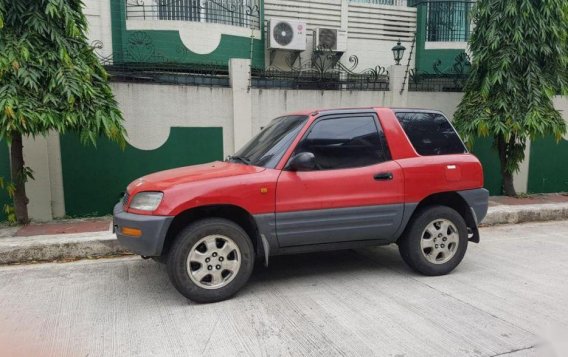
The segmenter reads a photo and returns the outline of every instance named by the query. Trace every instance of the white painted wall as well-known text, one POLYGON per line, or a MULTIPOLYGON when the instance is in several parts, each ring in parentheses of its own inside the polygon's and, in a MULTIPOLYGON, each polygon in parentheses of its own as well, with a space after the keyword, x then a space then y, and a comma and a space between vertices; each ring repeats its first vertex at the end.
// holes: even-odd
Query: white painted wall
POLYGON ((312 109, 336 107, 363 107, 388 105, 391 103, 387 92, 365 91, 323 91, 301 90, 266 89, 251 89, 252 105, 252 124, 254 132, 256 133, 273 119, 284 114, 307 109, 312 109))
POLYGON ((97 41, 101 41, 104 48, 96 50, 103 56, 106 57, 112 55, 112 40, 111 19, 110 0, 84 0, 85 7, 84 9, 84 13, 87 18, 89 26, 88 27, 88 36, 89 42, 97 41))
POLYGON ((122 83, 115 83, 111 85, 125 120, 125 127, 128 133, 127 141, 134 147, 144 150, 152 150, 158 148, 167 141, 171 127, 223 127, 223 140, 225 148, 233 148, 233 113, 232 90, 228 88, 189 86, 122 83))
POLYGON ((448 117, 453 119, 453 116, 457 109, 457 107, 463 96, 463 93, 439 92, 407 92, 407 106, 413 108, 435 109, 443 112, 448 117))

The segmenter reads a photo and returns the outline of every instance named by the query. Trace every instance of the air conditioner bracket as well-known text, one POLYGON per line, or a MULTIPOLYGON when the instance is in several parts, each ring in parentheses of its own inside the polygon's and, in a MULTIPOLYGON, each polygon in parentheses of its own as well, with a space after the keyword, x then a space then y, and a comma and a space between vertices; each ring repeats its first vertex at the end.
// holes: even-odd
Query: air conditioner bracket
POLYGON ((274 61, 277 52, 280 51, 285 52, 289 52, 290 54, 290 65, 293 66, 297 60, 300 55, 303 51, 299 50, 295 50, 277 49, 270 49, 269 56, 269 65, 272 65, 274 61))

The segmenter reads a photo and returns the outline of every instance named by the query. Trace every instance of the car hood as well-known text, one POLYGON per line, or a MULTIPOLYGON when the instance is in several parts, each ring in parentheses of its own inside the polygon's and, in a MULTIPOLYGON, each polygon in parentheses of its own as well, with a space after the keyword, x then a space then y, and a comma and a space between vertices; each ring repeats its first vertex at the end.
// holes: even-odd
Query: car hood
POLYGON ((228 162, 217 161, 210 163, 177 168, 153 173, 142 177, 132 182, 127 189, 130 194, 142 191, 162 191, 170 187, 193 182, 251 174, 261 172, 266 169, 260 167, 228 162))

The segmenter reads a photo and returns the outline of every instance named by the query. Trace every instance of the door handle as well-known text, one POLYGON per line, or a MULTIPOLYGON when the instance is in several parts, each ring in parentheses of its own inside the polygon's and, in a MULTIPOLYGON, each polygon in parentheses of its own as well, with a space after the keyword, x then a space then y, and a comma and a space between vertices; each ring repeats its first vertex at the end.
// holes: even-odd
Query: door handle
POLYGON ((383 173, 379 173, 375 175, 374 174, 374 179, 377 180, 392 180, 393 178, 393 174, 390 172, 381 172, 383 173))

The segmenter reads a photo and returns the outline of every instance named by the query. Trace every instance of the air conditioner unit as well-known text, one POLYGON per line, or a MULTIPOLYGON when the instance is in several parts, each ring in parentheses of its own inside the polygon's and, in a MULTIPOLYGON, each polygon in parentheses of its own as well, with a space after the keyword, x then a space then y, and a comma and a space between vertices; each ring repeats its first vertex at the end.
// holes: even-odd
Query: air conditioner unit
POLYGON ((347 52, 347 31, 337 29, 327 28, 316 28, 314 36, 314 50, 330 50, 336 52, 347 52))
POLYGON ((268 38, 268 49, 280 49, 298 51, 302 51, 306 50, 306 22, 286 20, 275 19, 273 18, 269 20, 268 31, 269 31, 268 38))

